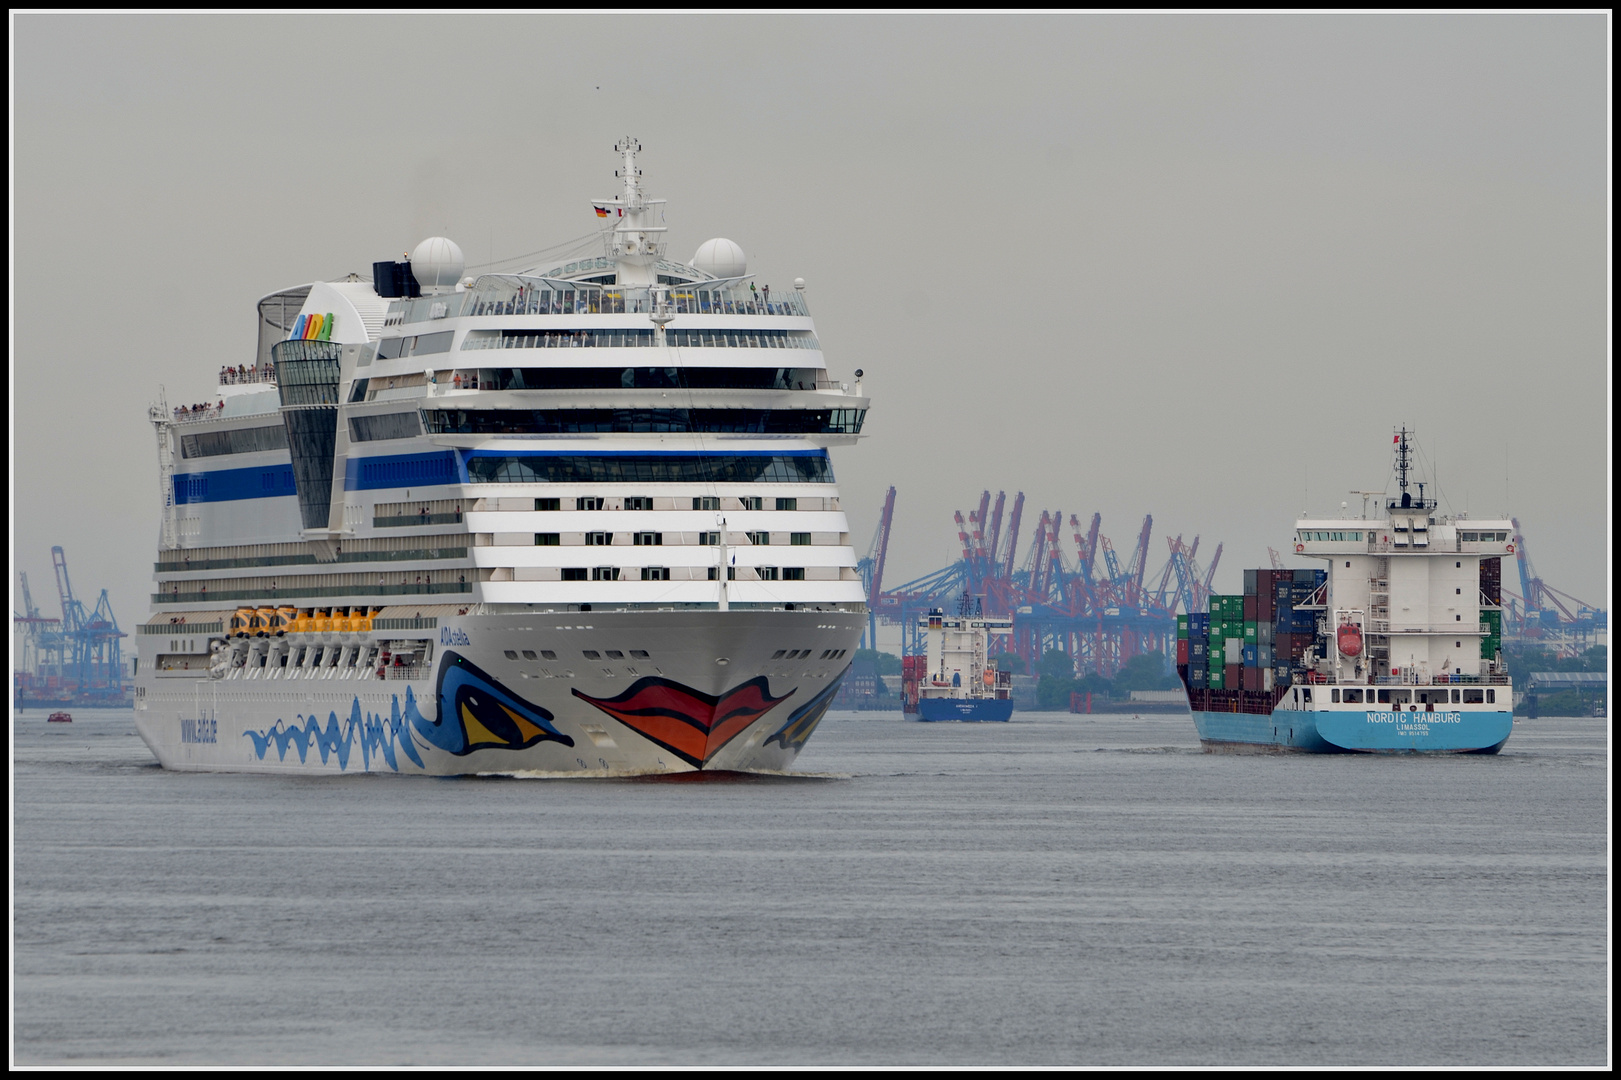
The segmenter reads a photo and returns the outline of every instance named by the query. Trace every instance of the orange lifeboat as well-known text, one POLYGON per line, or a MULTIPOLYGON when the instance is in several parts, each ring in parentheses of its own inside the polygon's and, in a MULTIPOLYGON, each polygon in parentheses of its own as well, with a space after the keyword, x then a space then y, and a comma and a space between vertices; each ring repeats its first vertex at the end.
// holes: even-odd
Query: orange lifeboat
POLYGON ((1337 632, 1337 644, 1339 653, 1344 656, 1349 657, 1359 656, 1362 650, 1362 637, 1360 628, 1352 624, 1347 623, 1340 626, 1337 632))

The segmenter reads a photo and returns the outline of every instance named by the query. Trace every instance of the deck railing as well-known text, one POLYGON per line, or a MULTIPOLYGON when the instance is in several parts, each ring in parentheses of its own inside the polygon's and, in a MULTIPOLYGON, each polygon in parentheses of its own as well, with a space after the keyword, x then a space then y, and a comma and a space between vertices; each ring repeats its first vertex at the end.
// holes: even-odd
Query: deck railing
POLYGON ((222 367, 219 376, 219 385, 276 384, 275 364, 267 363, 263 366, 256 365, 249 367, 222 367))

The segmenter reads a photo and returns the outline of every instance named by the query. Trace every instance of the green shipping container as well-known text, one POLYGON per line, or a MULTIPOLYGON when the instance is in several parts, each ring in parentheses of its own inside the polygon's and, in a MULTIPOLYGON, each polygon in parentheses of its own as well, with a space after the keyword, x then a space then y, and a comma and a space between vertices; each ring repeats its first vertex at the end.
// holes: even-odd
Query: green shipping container
POLYGON ((1224 670, 1218 669, 1212 669, 1209 678, 1209 689, 1225 689, 1225 674, 1224 670))
POLYGON ((1180 613, 1177 617, 1177 639, 1184 640, 1189 637, 1189 622, 1188 615, 1180 613))

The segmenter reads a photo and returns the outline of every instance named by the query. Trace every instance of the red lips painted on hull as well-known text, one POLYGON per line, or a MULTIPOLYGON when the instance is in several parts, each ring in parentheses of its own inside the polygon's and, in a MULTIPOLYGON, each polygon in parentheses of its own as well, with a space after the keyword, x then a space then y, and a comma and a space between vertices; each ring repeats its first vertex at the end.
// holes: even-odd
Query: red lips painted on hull
POLYGON ((792 694, 793 690, 777 698, 770 695, 767 677, 759 676, 715 697, 661 677, 644 677, 615 698, 596 699, 575 689, 572 693, 697 768, 702 768, 731 739, 792 694))

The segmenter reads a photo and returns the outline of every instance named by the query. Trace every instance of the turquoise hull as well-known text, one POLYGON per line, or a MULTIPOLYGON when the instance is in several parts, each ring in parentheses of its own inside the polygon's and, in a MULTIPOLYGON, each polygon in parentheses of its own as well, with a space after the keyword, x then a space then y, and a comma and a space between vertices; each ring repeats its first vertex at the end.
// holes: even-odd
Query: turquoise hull
POLYGON ((1303 711, 1278 709, 1269 715, 1196 711, 1192 714, 1202 743, 1213 749, 1239 749, 1247 747, 1318 753, 1497 753, 1512 733, 1512 712, 1403 712, 1368 710, 1303 711))

